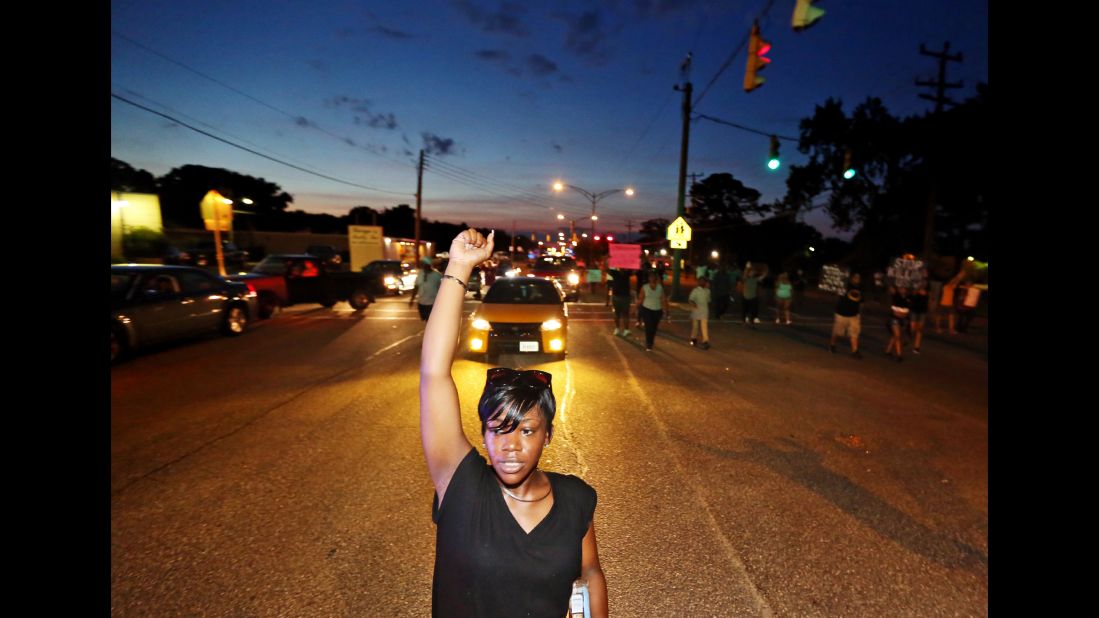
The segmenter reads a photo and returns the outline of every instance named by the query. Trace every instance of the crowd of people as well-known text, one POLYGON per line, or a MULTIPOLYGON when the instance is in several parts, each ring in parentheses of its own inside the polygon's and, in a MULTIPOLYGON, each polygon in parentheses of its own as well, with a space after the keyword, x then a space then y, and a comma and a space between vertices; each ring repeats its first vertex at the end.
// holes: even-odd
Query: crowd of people
MULTIPOLYGON (((687 299, 691 324, 689 344, 703 350, 710 350, 709 321, 722 319, 739 302, 741 320, 751 329, 760 323, 762 289, 766 280, 771 291, 775 325, 793 325, 792 307, 804 281, 801 271, 780 273, 771 280, 768 266, 748 262, 742 271, 736 264, 728 265, 722 262, 715 265, 702 264, 693 271, 695 284, 687 299)), ((942 334, 941 323, 945 317, 949 336, 965 333, 976 312, 981 290, 967 275, 964 268, 948 281, 936 282, 925 276, 915 281, 891 280, 884 286, 889 308, 885 320, 889 338, 884 353, 891 358, 901 362, 908 346, 915 355, 920 355, 926 321, 931 317, 937 334, 942 334)), ((659 269, 652 268, 640 271, 612 269, 607 273, 608 305, 613 304, 615 312, 615 335, 629 336, 630 308, 635 303, 637 308, 636 326, 645 328, 645 351, 652 351, 661 321, 670 321, 668 305, 669 294, 664 288, 664 275, 659 269), (630 279, 636 271, 638 284, 636 296, 631 293, 630 279)), ((850 353, 855 358, 862 359, 858 343, 861 327, 862 304, 868 293, 863 287, 861 274, 853 273, 844 282, 842 290, 838 290, 829 349, 833 354, 840 339, 850 340, 850 353)))

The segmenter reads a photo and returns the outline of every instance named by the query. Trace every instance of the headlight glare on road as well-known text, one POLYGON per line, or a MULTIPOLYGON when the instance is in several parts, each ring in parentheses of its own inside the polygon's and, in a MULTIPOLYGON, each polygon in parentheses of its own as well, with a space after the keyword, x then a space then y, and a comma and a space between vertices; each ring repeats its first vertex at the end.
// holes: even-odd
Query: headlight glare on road
POLYGON ((580 280, 578 273, 569 273, 567 277, 568 283, 572 285, 578 285, 580 280))
POLYGON ((486 320, 482 318, 478 318, 473 321, 472 326, 474 329, 481 330, 491 330, 491 324, 486 320))
POLYGON ((556 319, 550 319, 542 323, 542 330, 551 331, 561 329, 562 325, 560 321, 556 319))

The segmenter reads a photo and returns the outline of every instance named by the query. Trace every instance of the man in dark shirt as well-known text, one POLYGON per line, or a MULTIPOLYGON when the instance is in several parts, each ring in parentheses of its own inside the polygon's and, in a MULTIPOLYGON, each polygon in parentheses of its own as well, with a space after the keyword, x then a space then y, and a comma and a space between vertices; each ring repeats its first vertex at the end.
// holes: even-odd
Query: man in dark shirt
POLYGON ((714 320, 720 320, 721 316, 728 310, 732 288, 732 281, 729 273, 723 261, 716 271, 712 273, 710 283, 710 289, 712 297, 711 313, 714 320))
POLYGON ((845 335, 850 339, 851 353, 854 358, 861 358, 862 354, 858 350, 858 338, 860 331, 860 311, 862 299, 862 293, 860 287, 861 277, 857 272, 850 276, 849 282, 844 293, 839 297, 837 305, 829 348, 832 353, 836 353, 836 341, 845 335))
POLYGON ((629 323, 630 306, 632 303, 632 295, 630 285, 630 270, 614 269, 609 273, 612 278, 609 291, 610 298, 614 308, 615 318, 615 324, 614 335, 630 336, 629 323))

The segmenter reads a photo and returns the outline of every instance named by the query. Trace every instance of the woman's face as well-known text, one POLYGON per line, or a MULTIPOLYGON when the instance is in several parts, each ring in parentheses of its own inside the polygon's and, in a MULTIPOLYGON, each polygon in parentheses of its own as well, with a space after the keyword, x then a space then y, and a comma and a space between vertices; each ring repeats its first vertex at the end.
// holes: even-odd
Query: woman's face
POLYGON ((539 408, 535 407, 524 416, 515 430, 508 433, 498 433, 494 430, 501 425, 500 419, 491 420, 486 425, 484 440, 491 464, 501 482, 509 486, 515 486, 523 482, 537 467, 542 451, 550 442, 550 438, 544 417, 539 408))

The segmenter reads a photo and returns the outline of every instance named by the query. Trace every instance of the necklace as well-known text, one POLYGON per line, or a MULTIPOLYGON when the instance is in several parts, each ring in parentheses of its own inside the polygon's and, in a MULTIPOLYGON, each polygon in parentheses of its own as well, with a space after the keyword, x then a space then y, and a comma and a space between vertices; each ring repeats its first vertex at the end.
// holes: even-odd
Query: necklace
POLYGON ((532 499, 524 499, 517 496, 511 492, 504 486, 501 483, 500 487, 503 492, 508 496, 517 501, 529 503, 530 502, 535 502, 540 501, 544 499, 549 496, 552 492, 552 484, 548 491, 542 496, 538 498, 532 499))

